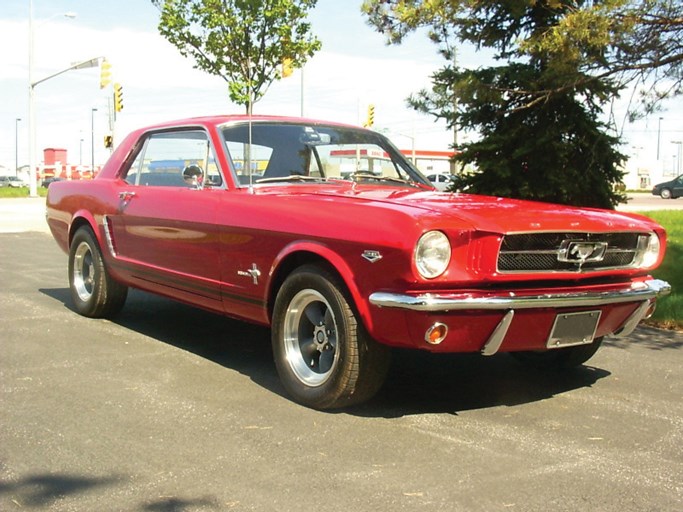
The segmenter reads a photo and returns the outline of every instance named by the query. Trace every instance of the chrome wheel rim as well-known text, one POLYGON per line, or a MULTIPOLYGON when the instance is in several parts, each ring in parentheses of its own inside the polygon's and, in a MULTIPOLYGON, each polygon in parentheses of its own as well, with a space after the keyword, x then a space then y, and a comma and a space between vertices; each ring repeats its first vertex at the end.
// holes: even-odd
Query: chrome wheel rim
POLYGON ((73 278, 73 282, 74 288, 80 300, 86 302, 92 297, 95 279, 95 267, 93 259, 93 255, 90 246, 85 242, 81 242, 74 253, 73 278))
POLYGON ((313 387, 322 385, 331 377, 338 363, 339 356, 336 319, 328 301, 318 292, 311 289, 306 289, 298 292, 291 300, 285 313, 283 334, 284 338, 285 357, 290 367, 296 376, 302 383, 313 387))

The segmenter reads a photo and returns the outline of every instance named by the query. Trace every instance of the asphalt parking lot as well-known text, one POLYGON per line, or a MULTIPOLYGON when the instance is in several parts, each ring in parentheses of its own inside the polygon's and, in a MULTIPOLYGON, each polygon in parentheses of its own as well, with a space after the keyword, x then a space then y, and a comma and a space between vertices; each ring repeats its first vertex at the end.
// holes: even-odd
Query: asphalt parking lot
POLYGON ((29 221, 0 201, 0 319, 0 510, 99 511, 458 511, 683 511, 683 334, 641 327, 630 338, 609 340, 587 366, 563 375, 529 371, 504 354, 488 358, 396 352, 387 385, 373 401, 351 410, 322 413, 298 406, 285 397, 272 364, 268 331, 135 291, 115 321, 85 319, 72 311, 67 289, 66 258, 37 220, 29 221))

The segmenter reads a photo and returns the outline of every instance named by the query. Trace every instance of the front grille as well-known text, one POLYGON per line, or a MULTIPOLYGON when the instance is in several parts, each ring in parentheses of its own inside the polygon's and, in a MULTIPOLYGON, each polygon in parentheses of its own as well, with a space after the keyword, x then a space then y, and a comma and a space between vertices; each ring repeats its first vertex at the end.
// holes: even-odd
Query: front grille
POLYGON ((633 267, 638 254, 641 238, 647 236, 640 233, 620 232, 622 233, 534 233, 507 235, 503 238, 498 259, 498 272, 557 272, 566 271, 573 272, 633 267), (590 261, 591 257, 584 261, 580 261, 580 257, 570 253, 566 248, 579 245, 588 248, 594 245, 599 256, 595 257, 596 261, 590 261), (561 261, 563 256, 573 261, 561 261), (598 251, 597 247, 604 247, 604 252, 598 251))

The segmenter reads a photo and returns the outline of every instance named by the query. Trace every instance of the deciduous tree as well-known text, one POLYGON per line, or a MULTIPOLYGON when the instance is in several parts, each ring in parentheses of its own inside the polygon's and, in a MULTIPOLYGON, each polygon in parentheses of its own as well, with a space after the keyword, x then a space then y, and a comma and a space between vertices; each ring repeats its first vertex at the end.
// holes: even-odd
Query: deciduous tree
POLYGON ((262 97, 273 82, 281 77, 281 67, 285 61, 290 66, 299 68, 320 49, 321 43, 311 32, 310 24, 306 20, 307 13, 316 5, 317 0, 150 0, 161 12, 158 30, 167 40, 177 47, 182 55, 194 59, 195 67, 224 79, 228 84, 230 100, 244 106, 249 114, 252 105, 262 97))

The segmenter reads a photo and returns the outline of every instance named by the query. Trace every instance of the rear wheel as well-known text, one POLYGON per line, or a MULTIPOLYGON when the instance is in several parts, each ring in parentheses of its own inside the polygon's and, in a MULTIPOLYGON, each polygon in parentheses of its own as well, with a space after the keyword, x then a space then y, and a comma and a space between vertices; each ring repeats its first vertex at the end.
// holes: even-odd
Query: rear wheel
POLYGON ((123 306, 127 296, 127 287, 114 280, 109 274, 104 263, 101 251, 93 233, 89 227, 81 227, 76 232, 71 243, 69 255, 69 282, 72 299, 76 310, 81 315, 94 318, 109 317, 118 313, 123 306))
POLYGON ((343 286, 336 277, 321 267, 308 265, 299 268, 286 279, 277 296, 274 309, 272 335, 273 352, 279 376, 288 393, 300 404, 319 409, 339 408, 359 403, 372 397, 383 383, 388 367, 390 353, 388 348, 371 339, 358 319, 343 291, 343 286))
POLYGON ((590 359, 597 351, 600 348, 603 338, 599 337, 589 344, 544 351, 534 351, 512 352, 509 354, 522 363, 540 369, 567 369, 576 367, 581 365, 590 359))

